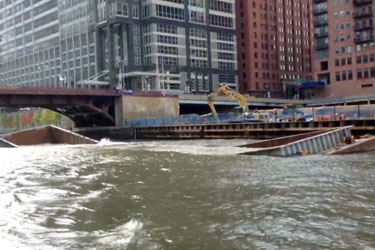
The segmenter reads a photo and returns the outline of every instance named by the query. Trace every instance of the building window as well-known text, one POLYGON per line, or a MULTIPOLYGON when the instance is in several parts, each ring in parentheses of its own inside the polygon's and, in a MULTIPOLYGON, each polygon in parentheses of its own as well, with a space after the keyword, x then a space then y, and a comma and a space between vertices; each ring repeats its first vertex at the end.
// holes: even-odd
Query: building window
POLYGON ((370 72, 371 78, 375 78, 375 67, 372 67, 370 70, 370 72))
POLYGON ((343 71, 342 74, 342 81, 346 81, 347 80, 347 76, 346 71, 343 71))
POLYGON ((336 81, 341 81, 341 76, 340 72, 336 72, 336 81))
POLYGON ((180 8, 170 7, 171 6, 156 5, 156 16, 161 17, 177 20, 185 20, 185 14, 184 9, 180 8))
POLYGON ((357 79, 362 79, 362 70, 357 70, 357 79))
POLYGON ((368 63, 368 57, 369 56, 365 55, 363 57, 363 63, 368 63))
POLYGON ((122 3, 117 3, 116 7, 117 7, 115 11, 116 11, 116 15, 128 17, 129 13, 128 12, 128 4, 122 3))
POLYGON ((139 6, 137 5, 133 5, 132 8, 132 16, 133 18, 138 19, 139 17, 139 6))
POLYGON ((362 62, 362 57, 361 56, 357 56, 356 60, 357 64, 361 64, 362 62))
POLYGON ((352 80, 353 78, 353 73, 350 69, 350 71, 348 71, 348 80, 352 80))
POLYGON ((364 78, 369 78, 369 73, 368 69, 364 69, 363 74, 364 78))

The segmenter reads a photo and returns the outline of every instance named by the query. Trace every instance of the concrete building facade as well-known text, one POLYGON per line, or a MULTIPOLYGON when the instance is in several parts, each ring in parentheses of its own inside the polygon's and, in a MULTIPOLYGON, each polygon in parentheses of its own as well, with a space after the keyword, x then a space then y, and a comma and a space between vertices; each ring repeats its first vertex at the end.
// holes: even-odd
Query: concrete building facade
POLYGON ((375 94, 375 64, 374 27, 373 22, 375 1, 371 0, 348 0, 342 1, 320 0, 314 0, 314 17, 316 53, 315 66, 315 80, 326 82, 326 87, 315 91, 318 97, 336 97, 375 94))
POLYGON ((297 89, 298 82, 312 79, 312 1, 307 0, 236 0, 237 26, 237 34, 239 85, 241 92, 260 97, 282 97, 286 96, 291 97, 298 94, 297 89))
POLYGON ((101 87, 120 88, 137 91, 158 90, 174 92, 190 92, 205 93, 215 90, 219 84, 227 84, 236 89, 238 80, 236 75, 237 59, 235 24, 235 0, 53 0, 6 0, 0 2, 0 84, 14 84, 40 86, 88 87, 93 85, 101 87))

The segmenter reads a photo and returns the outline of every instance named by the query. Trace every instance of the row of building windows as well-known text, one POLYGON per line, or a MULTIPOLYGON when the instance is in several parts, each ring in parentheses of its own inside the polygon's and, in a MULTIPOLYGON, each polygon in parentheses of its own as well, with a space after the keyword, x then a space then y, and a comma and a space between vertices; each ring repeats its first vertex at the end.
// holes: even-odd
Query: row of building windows
POLYGON ((352 58, 350 57, 347 58, 335 59, 335 66, 339 66, 350 65, 352 64, 352 58))
POLYGON ((370 55, 357 56, 356 59, 357 64, 372 62, 374 62, 375 60, 375 56, 374 54, 370 54, 370 55))
MULTIPOLYGON (((222 1, 212 0, 210 2, 210 9, 217 11, 228 13, 233 13, 233 4, 231 3, 226 2, 222 1)), ((201 2, 203 2, 202 0, 201 2)))
POLYGON ((156 8, 156 16, 161 17, 173 19, 178 20, 184 20, 185 18, 185 13, 184 9, 169 6, 159 5, 157 3, 156 8))
MULTIPOLYGON (((373 67, 369 69, 358 69, 357 72, 357 79, 362 79, 375 78, 375 67, 373 67)), ((342 81, 353 80, 353 71, 351 70, 348 71, 336 72, 336 80, 337 82, 342 81)))
MULTIPOLYGON (((264 82, 262 88, 263 86, 262 90, 266 90, 267 91, 272 90, 279 91, 277 90, 282 90, 282 87, 279 82, 268 82, 270 83, 264 82)), ((260 88, 260 84, 259 82, 255 82, 255 90, 261 90, 260 88)))

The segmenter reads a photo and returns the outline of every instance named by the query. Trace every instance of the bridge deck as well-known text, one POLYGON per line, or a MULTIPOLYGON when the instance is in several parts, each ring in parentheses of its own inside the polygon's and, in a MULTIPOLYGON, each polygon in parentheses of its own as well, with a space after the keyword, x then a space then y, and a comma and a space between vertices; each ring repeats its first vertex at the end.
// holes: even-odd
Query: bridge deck
POLYGON ((120 96, 122 95, 121 91, 113 90, 86 89, 60 88, 44 88, 32 87, 14 88, 10 87, 4 88, 3 86, 0 90, 0 95, 29 95, 60 96, 120 96))
POLYGON ((46 108, 62 114, 72 119, 77 127, 104 126, 113 126, 115 123, 115 119, 114 102, 115 98, 122 96, 122 92, 115 90, 101 90, 79 89, 57 88, 31 88, 25 87, 21 88, 3 87, 0 90, 0 107, 14 107, 18 108, 27 107, 31 107, 46 108))

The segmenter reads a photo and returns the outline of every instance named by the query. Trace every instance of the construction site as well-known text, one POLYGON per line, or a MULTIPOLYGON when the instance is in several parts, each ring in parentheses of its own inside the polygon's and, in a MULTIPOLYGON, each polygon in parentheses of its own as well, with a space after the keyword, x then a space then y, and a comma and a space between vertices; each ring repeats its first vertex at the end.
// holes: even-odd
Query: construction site
MULTIPOLYGON (((288 153, 280 153, 281 149, 277 152, 269 155, 284 155, 288 156, 315 153, 353 152, 357 152, 358 148, 364 151, 373 150, 372 144, 374 140, 373 136, 375 129, 375 105, 370 101, 365 102, 361 101, 355 104, 322 106, 313 103, 305 104, 296 102, 292 103, 278 104, 264 109, 252 108, 252 97, 242 95, 234 91, 225 84, 214 93, 207 96, 206 105, 211 112, 206 114, 193 114, 180 114, 181 103, 178 96, 141 96, 123 96, 123 115, 125 127, 101 128, 81 128, 74 130, 85 136, 96 139, 107 138, 120 141, 129 140, 174 140, 209 139, 248 139, 267 140, 262 142, 269 147, 283 147, 287 145, 297 145, 288 153), (235 100, 237 105, 230 107, 219 104, 220 112, 215 105, 218 99, 221 103, 225 100, 235 100), (350 150, 343 146, 351 145, 350 150)), ((269 150, 260 150, 259 153, 269 154, 269 150)))
MULTIPOLYGON (((329 100, 331 105, 323 105, 317 102, 298 100, 276 99, 261 99, 243 95, 233 90, 227 85, 221 85, 216 92, 208 95, 193 96, 196 99, 188 99, 184 96, 174 95, 168 95, 158 92, 129 93, 117 91, 115 95, 106 97, 107 104, 97 110, 114 110, 105 116, 115 122, 116 126, 105 126, 96 124, 99 120, 92 120, 96 123, 81 123, 74 128, 74 132, 97 140, 108 138, 115 141, 140 140, 171 140, 204 139, 245 139, 268 140, 263 142, 270 147, 283 147, 287 144, 299 145, 286 153, 279 148, 275 150, 279 153, 269 153, 273 155, 283 155, 288 156, 298 154, 326 152, 328 150, 338 150, 337 146, 350 145, 355 145, 363 150, 372 150, 373 135, 375 130, 375 105, 371 99, 359 99, 343 104, 329 100), (87 124, 92 126, 81 126, 87 124)), ((10 140, 8 145, 23 145, 25 140, 33 144, 38 144, 47 141, 55 142, 54 135, 48 132, 42 136, 36 136, 28 130, 22 136, 18 136, 17 142, 10 140)), ((6 144, 8 135, 2 135, 2 144, 6 144)), ((65 106, 60 106, 57 111, 66 110, 65 106)), ((269 150, 257 150, 268 155, 269 150)), ((81 112, 72 117, 82 116, 81 112)), ((92 103, 88 96, 87 103, 92 103)), ((356 151, 352 148, 346 152, 356 151)), ((87 104, 81 102, 82 107, 87 104)), ((87 112, 87 108, 81 110, 87 112)), ((67 105, 72 102, 67 101, 67 105)))

